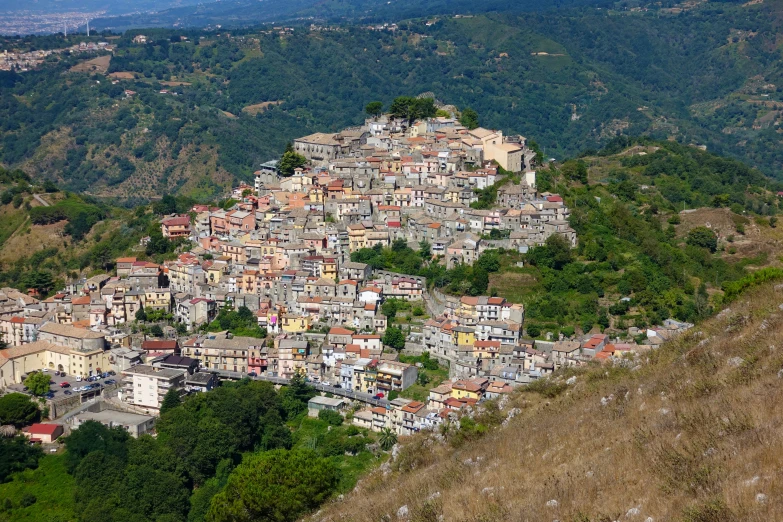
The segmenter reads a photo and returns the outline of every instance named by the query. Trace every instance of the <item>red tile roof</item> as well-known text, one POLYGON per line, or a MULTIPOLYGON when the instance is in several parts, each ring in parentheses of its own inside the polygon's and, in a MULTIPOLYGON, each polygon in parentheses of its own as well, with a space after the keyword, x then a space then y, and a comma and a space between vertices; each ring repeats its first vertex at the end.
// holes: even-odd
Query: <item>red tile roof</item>
POLYGON ((54 435, 58 429, 61 430, 63 426, 56 424, 44 424, 38 423, 32 425, 28 427, 23 430, 27 433, 39 435, 54 435))

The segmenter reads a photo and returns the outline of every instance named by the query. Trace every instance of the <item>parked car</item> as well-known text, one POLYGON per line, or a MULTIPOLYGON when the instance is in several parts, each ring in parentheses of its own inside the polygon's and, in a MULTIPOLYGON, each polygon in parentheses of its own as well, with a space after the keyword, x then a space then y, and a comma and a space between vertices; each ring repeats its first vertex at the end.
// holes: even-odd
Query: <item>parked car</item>
POLYGON ((341 384, 337 383, 338 384, 334 384, 333 387, 336 388, 342 388, 341 384))
POLYGON ((101 375, 102 378, 107 379, 105 378, 109 377, 109 373, 107 372, 103 372, 101 375))
POLYGON ((83 380, 81 376, 77 376, 76 379, 77 382, 81 382, 83 380))
POLYGON ((248 376, 253 377, 257 377, 257 373, 254 371, 252 371, 248 373, 248 376))
POLYGON ((116 380, 112 379, 107 379, 105 382, 106 385, 112 385, 116 384, 116 380))
POLYGON ((114 376, 116 375, 116 372, 114 371, 109 370, 111 371, 107 372, 109 375, 114 376))
POLYGON ((70 384, 67 382, 64 381, 58 384, 62 388, 66 388, 70 387, 70 384))
POLYGON ((55 394, 51 391, 46 394, 45 395, 46 398, 50 399, 54 398, 55 394))
POLYGON ((64 393, 66 395, 71 395, 74 393, 70 390, 65 390, 64 393))
POLYGON ((23 391, 27 392, 28 390, 29 392, 29 388, 26 386, 24 386, 23 389, 23 391))
POLYGON ((43 368, 41 371, 45 373, 48 373, 49 370, 47 368, 43 368))
POLYGON ((383 398, 385 394, 379 393, 373 396, 374 399, 379 400, 383 398))

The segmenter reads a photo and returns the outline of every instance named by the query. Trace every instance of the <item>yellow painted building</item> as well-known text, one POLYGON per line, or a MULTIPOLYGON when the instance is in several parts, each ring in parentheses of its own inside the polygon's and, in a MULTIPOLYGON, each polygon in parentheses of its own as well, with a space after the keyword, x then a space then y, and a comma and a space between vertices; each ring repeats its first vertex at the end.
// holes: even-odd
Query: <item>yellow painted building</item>
POLYGON ((452 384, 451 396, 456 399, 463 399, 463 398, 479 400, 482 395, 482 390, 479 385, 470 381, 460 380, 452 384))
POLYGON ((303 332, 309 329, 310 325, 310 319, 308 316, 286 315, 281 318, 281 329, 287 333, 296 333, 303 332))

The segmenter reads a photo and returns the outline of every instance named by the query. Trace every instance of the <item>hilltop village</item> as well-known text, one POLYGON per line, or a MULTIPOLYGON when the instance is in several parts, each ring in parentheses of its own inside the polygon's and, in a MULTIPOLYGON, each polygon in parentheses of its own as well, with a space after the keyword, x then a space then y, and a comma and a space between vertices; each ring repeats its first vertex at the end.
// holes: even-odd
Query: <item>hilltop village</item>
POLYGON ((255 174, 255 185, 239 184, 225 208, 197 204, 186 214, 164 216, 160 223, 162 239, 186 244, 176 260, 161 265, 129 257, 116 259, 114 271, 74 281, 45 301, 11 289, 0 290, 0 331, 8 348, 0 352, 0 387, 21 390, 24 377, 31 371, 52 371, 62 380, 95 382, 72 390, 49 392, 52 415, 78 405, 85 395, 104 395, 110 411, 139 414, 141 426, 151 422, 171 388, 186 393, 210 390, 219 379, 251 377, 283 384, 295 377, 304 377, 327 395, 311 399, 311 412, 328 409, 351 413, 353 423, 378 431, 388 427, 401 435, 436 426, 453 414, 487 398, 497 397, 563 367, 648 349, 692 325, 668 321, 663 327, 648 330, 646 345, 619 343, 600 333, 581 339, 534 340, 524 336, 524 306, 488 295, 446 296, 424 277, 386 271, 356 260, 357 254, 371 250, 426 249, 429 263, 441 263, 449 268, 474 264, 485 252, 500 249, 525 252, 557 234, 573 248, 577 237, 568 224, 570 212, 560 195, 536 190, 536 155, 525 138, 483 128, 468 129, 451 117, 424 118, 409 124, 383 116, 368 119, 363 126, 336 133, 319 133, 296 139, 280 161, 267 162, 255 174), (420 378, 426 369, 448 366, 448 378, 439 383, 420 378), (411 311, 404 323, 388 317, 388 303, 411 311), (474 208, 486 189, 496 189, 495 202, 486 209, 474 208), (154 324, 152 337, 138 329, 139 323, 154 324), (425 388, 416 398, 404 397, 412 387, 425 388))

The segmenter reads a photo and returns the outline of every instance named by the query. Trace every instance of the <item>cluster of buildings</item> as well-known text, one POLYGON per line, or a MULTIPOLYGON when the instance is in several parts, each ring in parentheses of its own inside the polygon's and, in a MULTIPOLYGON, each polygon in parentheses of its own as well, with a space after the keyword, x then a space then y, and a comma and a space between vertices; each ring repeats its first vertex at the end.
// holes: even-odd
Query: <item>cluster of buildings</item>
MULTIPOLYGON (((310 163, 287 178, 279 175, 276 161, 261 166, 253 186, 241 184, 231 194, 236 203, 228 209, 196 204, 189 214, 165 216, 160 223, 163 238, 191 240, 191 249, 160 265, 130 257, 116 259, 116 272, 71 282, 54 296, 39 301, 31 295, 9 289, 0 290, 0 333, 10 348, 0 351, 0 387, 16 384, 32 369, 48 368, 84 378, 111 369, 122 375, 116 400, 139 415, 154 414, 168 390, 210 390, 219 376, 246 375, 285 379, 302 372, 311 381, 369 397, 386 397, 418 383, 419 368, 384 350, 381 339, 389 324, 381 305, 389 298, 413 301, 423 308, 430 298, 425 278, 379 270, 350 259, 353 252, 401 241, 418 250, 420 242, 430 243, 433 260, 449 267, 473 263, 485 250, 503 247, 524 251, 545 241, 551 234, 561 234, 574 244, 576 237, 566 222, 570 212, 558 195, 536 192, 533 154, 522 137, 505 137, 501 131, 466 129, 450 118, 431 118, 403 128, 398 122, 383 117, 368 120, 363 127, 334 134, 317 134, 296 139, 292 147, 310 163), (258 326, 270 333, 267 339, 234 335, 229 332, 198 333, 198 326, 214 321, 221 309, 248 308, 258 326), (151 340, 131 327, 140 311, 171 317, 179 328, 164 326, 163 340, 151 340), (498 167, 518 174, 520 183, 505 183, 497 189, 497 204, 487 211, 470 208, 480 190, 506 179, 498 167)), ((433 388, 426 403, 397 398, 381 406, 357 412, 353 422, 373 429, 392 428, 402 435, 436 425, 449 415, 487 397, 495 397, 567 360, 538 352, 533 342, 521 338, 524 308, 497 297, 440 298, 447 304, 407 341, 450 365, 452 379, 433 388)), ((320 398, 311 409, 340 409, 336 402, 320 398)))
POLYGON ((4 50, 0 55, 0 71, 8 71, 25 72, 34 69, 42 64, 49 56, 66 52, 75 53, 106 51, 112 51, 114 47, 107 42, 80 42, 82 43, 64 49, 38 50, 23 52, 4 50))

